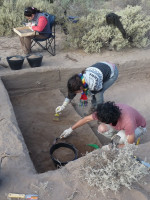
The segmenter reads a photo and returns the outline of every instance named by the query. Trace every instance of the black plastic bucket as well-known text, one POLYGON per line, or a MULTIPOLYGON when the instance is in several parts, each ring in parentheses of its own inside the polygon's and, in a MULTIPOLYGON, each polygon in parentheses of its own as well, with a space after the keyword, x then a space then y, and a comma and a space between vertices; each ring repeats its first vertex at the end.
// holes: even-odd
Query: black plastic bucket
MULTIPOLYGON (((50 149, 50 156, 54 163, 56 167, 60 167, 65 165, 69 162, 77 159, 78 158, 78 154, 77 150, 72 144, 64 143, 56 143, 58 144, 53 144, 51 148, 50 149), (66 162, 62 162, 58 160, 58 159, 53 156, 53 154, 55 151, 56 150, 62 147, 63 147, 64 147, 69 149, 73 151, 74 155, 74 158, 73 159, 66 162)), ((59 139, 54 140, 56 141, 59 139)))
POLYGON ((26 57, 30 66, 33 67, 40 67, 42 62, 43 56, 42 54, 33 54, 31 55, 27 55, 26 57))
POLYGON ((24 61, 24 57, 19 55, 14 55, 16 56, 11 56, 6 58, 9 65, 12 70, 20 70, 22 67, 24 61), (13 58, 14 58, 14 60, 10 60, 13 58), (16 61, 15 59, 16 57, 16 61))

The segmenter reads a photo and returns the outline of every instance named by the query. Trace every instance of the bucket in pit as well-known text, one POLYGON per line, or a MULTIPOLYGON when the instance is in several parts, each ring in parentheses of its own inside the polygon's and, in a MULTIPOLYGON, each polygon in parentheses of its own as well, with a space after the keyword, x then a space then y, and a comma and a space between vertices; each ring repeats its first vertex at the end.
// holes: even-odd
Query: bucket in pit
MULTIPOLYGON (((71 144, 65 143, 60 142, 62 143, 55 143, 51 146, 50 151, 50 156, 54 163, 56 167, 60 167, 66 165, 68 162, 76 160, 78 157, 78 153, 77 149, 71 144)), ((57 138, 56 141, 58 140, 57 138)))

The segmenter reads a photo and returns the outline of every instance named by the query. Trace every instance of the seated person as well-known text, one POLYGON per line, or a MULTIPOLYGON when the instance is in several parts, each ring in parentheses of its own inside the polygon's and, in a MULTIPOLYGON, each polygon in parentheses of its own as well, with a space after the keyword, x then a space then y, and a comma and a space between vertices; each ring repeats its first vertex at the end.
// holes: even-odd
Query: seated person
MULTIPOLYGON (((36 8, 32 7, 27 7, 24 11, 24 16, 28 19, 29 23, 26 25, 29 26, 33 29, 32 30, 40 32, 38 33, 40 34, 36 36, 36 38, 40 39, 44 39, 48 37, 49 37, 50 29, 50 27, 48 21, 48 15, 46 13, 42 13, 41 11, 36 8), (43 35, 42 33, 43 31, 43 35)), ((20 40, 22 48, 25 54, 29 54, 31 51, 31 39, 35 37, 35 36, 29 36, 25 37, 20 37, 20 40)))
POLYGON ((113 139, 113 138, 115 134, 119 136, 120 136, 119 146, 117 147, 122 147, 127 143, 132 144, 136 142, 138 138, 146 132, 146 122, 143 116, 136 110, 130 106, 123 104, 111 102, 105 102, 107 103, 98 104, 96 111, 92 114, 83 118, 71 127, 70 128, 65 130, 60 136, 60 138, 65 138, 71 134, 75 129, 93 120, 97 120, 101 123, 98 127, 98 133, 102 134, 108 138, 113 139))

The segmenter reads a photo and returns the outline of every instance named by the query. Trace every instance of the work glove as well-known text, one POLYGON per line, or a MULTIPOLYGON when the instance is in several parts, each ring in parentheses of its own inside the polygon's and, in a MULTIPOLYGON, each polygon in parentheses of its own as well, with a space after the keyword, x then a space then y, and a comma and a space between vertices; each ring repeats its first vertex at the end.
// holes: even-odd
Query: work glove
POLYGON ((64 110, 66 106, 67 106, 70 101, 68 98, 65 98, 64 102, 63 102, 62 106, 58 106, 55 110, 55 113, 59 113, 63 110, 64 110))
POLYGON ((111 139, 113 145, 117 146, 119 144, 121 137, 119 135, 115 134, 111 139))
POLYGON ((60 136, 60 139, 68 137, 72 132, 73 131, 71 127, 70 128, 65 130, 60 136))

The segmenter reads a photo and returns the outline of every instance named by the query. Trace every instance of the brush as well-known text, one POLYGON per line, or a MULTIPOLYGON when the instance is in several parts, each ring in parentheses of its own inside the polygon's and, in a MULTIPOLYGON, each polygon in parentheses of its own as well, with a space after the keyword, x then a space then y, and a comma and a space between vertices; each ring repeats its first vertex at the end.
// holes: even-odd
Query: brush
POLYGON ((60 117, 59 119, 60 115, 59 113, 55 113, 54 116, 53 121, 60 121, 60 117))

